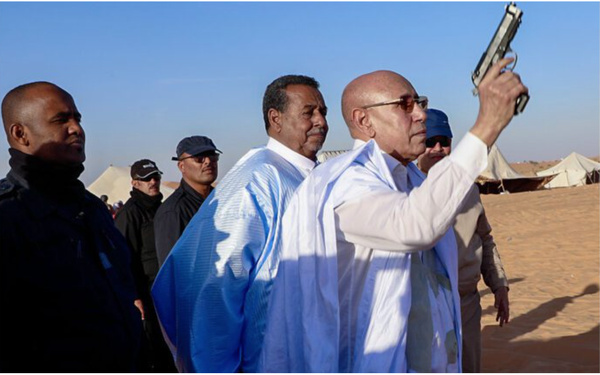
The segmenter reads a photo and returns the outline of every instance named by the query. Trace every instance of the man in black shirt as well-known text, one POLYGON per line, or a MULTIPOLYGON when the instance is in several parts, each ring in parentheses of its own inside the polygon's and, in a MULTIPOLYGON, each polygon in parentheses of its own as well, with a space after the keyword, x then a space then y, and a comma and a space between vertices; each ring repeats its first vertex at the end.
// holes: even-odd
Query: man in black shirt
POLYGON ((203 136, 193 136, 182 139, 179 143, 176 150, 177 156, 171 159, 177 161, 182 177, 179 188, 162 204, 157 213, 154 221, 156 237, 156 248, 160 267, 192 218, 213 189, 212 184, 218 177, 218 163, 220 150, 218 150, 210 138, 203 136))
POLYGON ((160 191, 161 172, 153 161, 146 158, 135 162, 131 167, 132 189, 130 193, 130 197, 115 217, 115 224, 125 237, 132 252, 132 270, 138 294, 136 304, 142 313, 147 341, 143 341, 140 369, 145 372, 176 372, 170 352, 164 341, 156 315, 150 293, 150 289, 158 272, 158 265, 155 246, 154 219, 163 197, 160 191))
POLYGON ((0 372, 130 372, 135 370, 141 327, 140 312, 134 307, 135 291, 130 268, 129 252, 123 236, 118 232, 104 203, 86 190, 78 178, 84 169, 85 153, 85 134, 80 122, 81 116, 71 95, 50 82, 34 82, 17 87, 9 92, 2 101, 2 117, 9 146, 11 171, 0 182, 0 372))

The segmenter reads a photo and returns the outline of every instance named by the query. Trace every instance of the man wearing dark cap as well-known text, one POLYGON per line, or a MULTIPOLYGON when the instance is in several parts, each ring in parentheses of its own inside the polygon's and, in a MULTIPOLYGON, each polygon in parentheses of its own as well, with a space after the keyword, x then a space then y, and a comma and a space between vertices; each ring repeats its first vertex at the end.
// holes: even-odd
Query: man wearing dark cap
POLYGON ((453 134, 452 134, 446 114, 439 110, 435 109, 427 109, 426 132, 426 147, 425 151, 418 159, 418 165, 420 170, 426 174, 433 165, 443 158, 450 154, 453 134))
POLYGON ((218 177, 218 161, 220 152, 210 138, 203 136, 192 136, 181 139, 176 150, 176 156, 171 159, 177 161, 177 165, 182 175, 180 185, 158 210, 154 222, 156 237, 156 248, 159 266, 160 267, 192 218, 213 189, 212 184, 218 177))
POLYGON ((129 252, 124 239, 117 229, 104 203, 88 191, 78 178, 84 169, 86 139, 79 112, 71 95, 57 85, 47 82, 33 82, 12 89, 2 100, 2 117, 9 147, 11 171, 0 182, 0 372, 106 373, 135 371, 141 328, 140 314, 133 304, 136 295, 130 268, 129 252))
MULTIPOLYGON (((506 277, 497 247, 491 234, 492 229, 487 219, 479 194, 477 186, 473 185, 467 195, 454 225, 454 232, 457 240, 458 256, 458 290, 460 295, 463 342, 462 360, 463 372, 480 372, 481 354, 481 314, 480 297, 477 285, 482 276, 486 285, 491 289, 495 297, 494 306, 498 309, 496 319, 501 326, 509 321, 508 281, 506 277)), ((451 153, 452 134, 447 115, 442 111, 435 109, 427 109, 426 151, 418 158, 418 166, 426 175, 432 166, 451 153)))
POLYGON ((154 217, 161 203, 163 197, 160 191, 161 172, 153 161, 146 158, 135 162, 131 167, 132 189, 130 193, 131 196, 115 217, 115 224, 126 239, 131 251, 132 263, 132 271, 138 294, 136 304, 142 313, 147 341, 143 341, 142 352, 140 364, 140 370, 144 372, 171 372, 175 370, 169 351, 163 339, 155 312, 150 293, 150 289, 159 269, 156 254, 154 228, 154 217))

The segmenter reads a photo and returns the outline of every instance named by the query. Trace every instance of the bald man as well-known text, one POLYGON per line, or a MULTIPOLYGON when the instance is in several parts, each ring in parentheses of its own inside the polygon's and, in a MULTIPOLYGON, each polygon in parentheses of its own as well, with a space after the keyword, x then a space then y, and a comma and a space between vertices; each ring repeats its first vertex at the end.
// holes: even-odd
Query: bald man
POLYGON ((512 119, 516 97, 528 91, 515 73, 501 71, 512 59, 503 59, 492 68, 480 86, 480 109, 477 121, 452 154, 432 167, 427 180, 412 162, 425 151, 427 98, 419 95, 407 78, 390 71, 378 71, 358 77, 347 86, 342 97, 343 116, 355 143, 352 151, 329 160, 314 170, 295 193, 283 217, 280 269, 272 290, 260 370, 272 372, 460 372, 460 302, 457 289, 457 257, 456 242, 451 226, 463 200, 476 178, 486 167, 488 149, 512 119))
POLYGON ((78 178, 84 169, 85 151, 85 134, 81 125, 81 116, 71 95, 56 85, 46 82, 35 82, 20 86, 7 93, 2 102, 2 118, 9 146, 11 171, 0 182, 0 372, 129 372, 134 370, 141 331, 141 314, 134 306, 135 290, 129 267, 128 249, 124 239, 114 226, 113 221, 103 202, 86 190, 78 178))

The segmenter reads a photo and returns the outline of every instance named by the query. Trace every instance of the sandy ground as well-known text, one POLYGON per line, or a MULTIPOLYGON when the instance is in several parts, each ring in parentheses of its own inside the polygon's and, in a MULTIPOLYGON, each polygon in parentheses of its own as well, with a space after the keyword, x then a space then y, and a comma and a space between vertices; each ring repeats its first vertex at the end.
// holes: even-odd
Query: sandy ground
POLYGON ((481 195, 511 286, 509 295, 511 318, 510 323, 501 329, 496 323, 493 296, 484 285, 480 285, 483 312, 482 325, 482 343, 483 349, 482 370, 486 372, 599 372, 599 323, 600 319, 599 278, 600 266, 599 215, 599 184, 587 186, 502 195, 481 195))
MULTIPOLYGON (((483 283, 480 284, 483 314, 482 321, 482 372, 599 372, 600 272, 600 239, 599 184, 586 186, 502 195, 481 195, 509 280, 511 289, 509 293, 511 320, 509 324, 501 328, 496 323, 493 296, 483 283)), ((552 161, 513 163, 512 167, 521 174, 532 176, 538 171, 549 168, 561 160, 552 161)))

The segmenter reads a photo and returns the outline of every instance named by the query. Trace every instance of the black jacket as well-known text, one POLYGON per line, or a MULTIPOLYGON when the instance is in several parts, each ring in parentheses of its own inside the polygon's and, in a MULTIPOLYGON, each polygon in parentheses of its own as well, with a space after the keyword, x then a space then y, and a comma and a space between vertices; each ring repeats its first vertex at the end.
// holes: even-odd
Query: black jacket
POLYGON ((144 300, 150 299, 150 288, 158 272, 158 265, 155 246, 154 225, 154 217, 162 199, 162 193, 154 197, 149 196, 134 188, 131 192, 131 198, 127 200, 123 207, 117 214, 115 218, 115 225, 124 236, 132 252, 132 269, 137 289, 141 298, 144 300))
POLYGON ((178 188, 165 200, 158 210, 154 219, 154 225, 156 237, 156 249, 158 258, 159 266, 162 266, 166 258, 188 224, 204 202, 204 198, 191 187, 182 179, 178 188))
MULTIPOLYGON (((78 198, 66 196, 57 197, 30 186, 27 180, 13 170, 0 182, 0 372, 132 372, 138 354, 141 325, 140 313, 133 304, 135 294, 129 263, 129 253, 124 239, 115 227, 111 217, 102 201, 85 190, 82 184, 78 198)), ((47 184, 52 185, 56 182, 48 179, 47 184)))

